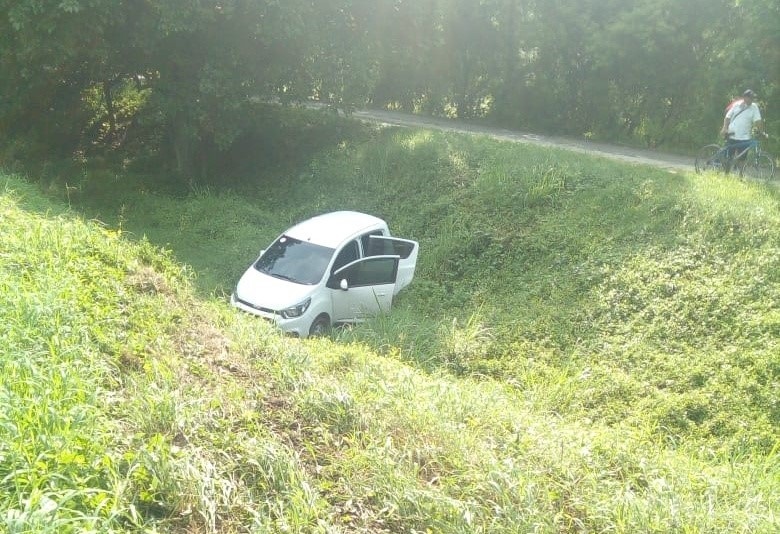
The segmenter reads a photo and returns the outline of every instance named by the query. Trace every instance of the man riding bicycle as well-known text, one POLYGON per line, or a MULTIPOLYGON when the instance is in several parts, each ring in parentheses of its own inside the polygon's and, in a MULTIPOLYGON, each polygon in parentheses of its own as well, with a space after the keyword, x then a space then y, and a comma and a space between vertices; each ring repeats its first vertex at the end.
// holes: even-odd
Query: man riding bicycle
MULTIPOLYGON (((721 133, 726 139, 729 158, 748 147, 754 143, 752 134, 754 129, 758 131, 762 130, 763 123, 758 105, 754 102, 755 94, 752 90, 748 89, 742 93, 742 99, 734 102, 728 109, 725 116, 721 133)), ((740 156, 740 160, 745 159, 745 152, 740 156)))

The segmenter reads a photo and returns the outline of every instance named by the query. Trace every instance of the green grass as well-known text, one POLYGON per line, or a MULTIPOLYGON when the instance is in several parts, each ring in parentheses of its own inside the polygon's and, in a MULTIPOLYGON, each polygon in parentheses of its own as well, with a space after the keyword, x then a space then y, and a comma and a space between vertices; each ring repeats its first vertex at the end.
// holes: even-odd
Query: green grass
POLYGON ((0 532, 158 531, 167 532, 773 532, 778 529, 780 469, 780 198, 771 186, 729 178, 675 174, 552 150, 426 131, 391 129, 344 138, 336 148, 304 156, 275 184, 266 177, 235 179, 229 190, 211 186, 173 197, 132 176, 88 175, 60 198, 70 201, 71 212, 13 175, 0 188, 0 320, 9 327, 0 336, 0 434, 0 532), (416 280, 400 297, 392 313, 328 339, 303 342, 279 336, 263 323, 227 308, 225 296, 257 252, 291 223, 331 209, 358 209, 384 216, 395 234, 421 241, 416 280))

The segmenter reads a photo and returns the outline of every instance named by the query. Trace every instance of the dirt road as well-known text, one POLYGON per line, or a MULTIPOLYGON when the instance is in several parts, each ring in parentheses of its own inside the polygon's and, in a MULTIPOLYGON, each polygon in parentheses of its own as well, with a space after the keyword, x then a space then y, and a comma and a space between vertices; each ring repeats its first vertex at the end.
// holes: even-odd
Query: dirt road
POLYGON ((659 153, 654 151, 625 147, 569 138, 546 136, 445 120, 397 112, 391 112, 376 110, 359 110, 352 113, 355 118, 368 121, 400 126, 431 128, 447 131, 485 135, 496 139, 562 148, 592 155, 597 155, 622 161, 659 167, 671 172, 694 171, 693 158, 670 154, 659 153))

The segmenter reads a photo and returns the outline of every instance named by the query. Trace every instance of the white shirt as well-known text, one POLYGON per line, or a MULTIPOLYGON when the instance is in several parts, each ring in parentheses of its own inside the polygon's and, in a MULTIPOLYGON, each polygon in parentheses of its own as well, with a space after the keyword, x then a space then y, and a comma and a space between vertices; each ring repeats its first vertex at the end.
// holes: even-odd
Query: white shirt
POLYGON ((729 110, 726 115, 729 120, 728 132, 730 137, 736 140, 748 140, 752 138, 752 131, 754 123, 761 120, 760 112, 756 103, 752 103, 748 107, 743 100, 739 100, 729 110))

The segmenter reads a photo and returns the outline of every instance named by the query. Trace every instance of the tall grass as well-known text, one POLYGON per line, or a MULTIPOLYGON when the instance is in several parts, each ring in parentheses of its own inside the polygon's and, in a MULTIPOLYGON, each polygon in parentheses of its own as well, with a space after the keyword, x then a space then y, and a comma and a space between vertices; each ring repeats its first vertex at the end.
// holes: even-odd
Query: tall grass
POLYGON ((0 319, 10 327, 0 337, 0 391, 4 400, 0 433, 0 524, 9 532, 153 531, 171 532, 775 532, 779 526, 776 490, 780 473, 778 384, 779 220, 778 192, 763 185, 726 178, 677 175, 544 149, 415 130, 384 130, 369 138, 349 140, 301 165, 277 190, 234 181, 231 192, 210 187, 179 198, 133 188, 132 177, 110 199, 70 190, 71 207, 107 225, 84 221, 14 177, 6 178, 0 213, 0 319), (227 308, 224 294, 258 251, 293 221, 328 210, 353 208, 384 216, 395 234, 422 242, 416 281, 399 297, 391 314, 336 333, 335 338, 303 342, 279 336, 266 325, 227 308))

